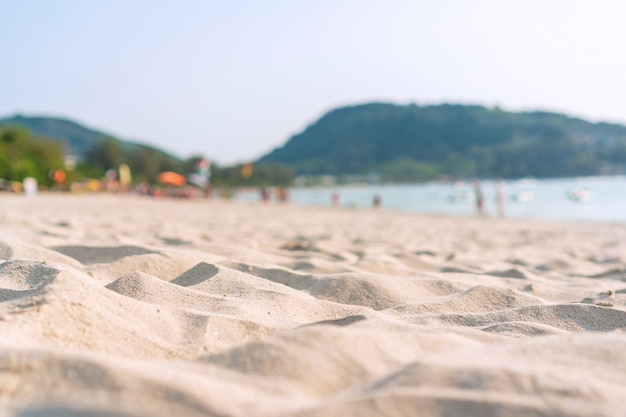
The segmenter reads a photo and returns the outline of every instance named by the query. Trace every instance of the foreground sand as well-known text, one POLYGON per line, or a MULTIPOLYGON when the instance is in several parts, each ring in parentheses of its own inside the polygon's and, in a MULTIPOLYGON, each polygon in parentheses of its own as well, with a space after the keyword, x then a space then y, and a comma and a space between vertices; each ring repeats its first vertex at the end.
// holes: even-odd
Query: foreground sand
POLYGON ((253 205, 212 201, 158 201, 137 197, 44 195, 34 199, 0 194, 0 416, 499 416, 532 415, 614 416, 626 414, 626 261, 626 226, 424 216, 396 212, 253 205))

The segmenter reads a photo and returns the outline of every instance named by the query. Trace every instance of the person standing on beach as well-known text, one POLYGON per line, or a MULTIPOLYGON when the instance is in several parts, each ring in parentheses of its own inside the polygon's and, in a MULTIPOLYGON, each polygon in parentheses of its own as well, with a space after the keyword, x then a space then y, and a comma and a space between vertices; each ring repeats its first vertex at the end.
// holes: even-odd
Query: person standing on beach
POLYGON ((279 202, 284 203, 288 202, 289 198, 289 196, 288 192, 286 188, 282 186, 278 186, 276 190, 276 195, 279 202))
POLYGON ((484 209, 484 195, 482 189, 481 183, 478 179, 474 179, 475 204, 476 212, 477 215, 481 216, 485 214, 484 209))
POLYGON ((379 194, 375 194, 373 198, 372 204, 374 209, 375 209, 379 208, 382 202, 382 199, 380 195, 379 194))
POLYGON ((504 218, 505 214, 505 194, 506 194, 504 182, 502 178, 497 178, 496 183, 495 198, 499 216, 504 218))
POLYGON ((267 188, 263 187, 261 187, 260 190, 260 196, 261 202, 265 203, 269 202, 270 198, 270 194, 267 188))

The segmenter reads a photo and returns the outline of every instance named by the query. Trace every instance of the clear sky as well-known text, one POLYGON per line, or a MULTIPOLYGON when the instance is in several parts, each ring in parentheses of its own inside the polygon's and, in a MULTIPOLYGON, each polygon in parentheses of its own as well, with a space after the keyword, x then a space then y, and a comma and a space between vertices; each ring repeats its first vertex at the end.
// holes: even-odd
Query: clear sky
POLYGON ((62 116, 126 139, 152 144, 185 158, 200 153, 223 163, 252 160, 282 144, 333 107, 372 101, 426 104, 454 102, 499 106, 507 110, 549 109, 589 119, 626 123, 626 23, 626 2, 615 0, 257 0, 0 0, 0 117, 16 114, 62 116))

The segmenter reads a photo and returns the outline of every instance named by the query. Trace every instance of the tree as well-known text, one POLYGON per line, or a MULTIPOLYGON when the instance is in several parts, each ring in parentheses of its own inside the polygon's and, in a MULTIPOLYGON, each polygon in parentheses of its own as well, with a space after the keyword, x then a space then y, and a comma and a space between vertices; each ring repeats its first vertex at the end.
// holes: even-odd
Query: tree
POLYGON ((26 129, 10 127, 8 128, 0 128, 0 178, 16 181, 22 181, 26 177, 34 177, 40 184, 51 185, 52 181, 48 175, 51 170, 63 169, 63 153, 60 144, 52 141, 33 137, 26 129))

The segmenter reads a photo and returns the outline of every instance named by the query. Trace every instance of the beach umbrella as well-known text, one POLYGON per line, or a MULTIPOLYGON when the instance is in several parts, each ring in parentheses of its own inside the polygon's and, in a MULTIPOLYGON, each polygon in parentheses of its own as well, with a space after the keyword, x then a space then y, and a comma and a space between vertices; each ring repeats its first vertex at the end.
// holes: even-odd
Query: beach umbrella
POLYGON ((185 177, 177 173, 169 171, 159 173, 158 178, 159 182, 165 185, 180 186, 185 185, 186 181, 185 177))
POLYGON ((50 175, 53 180, 59 185, 63 184, 65 182, 66 178, 66 173, 62 170, 53 170, 50 175))

